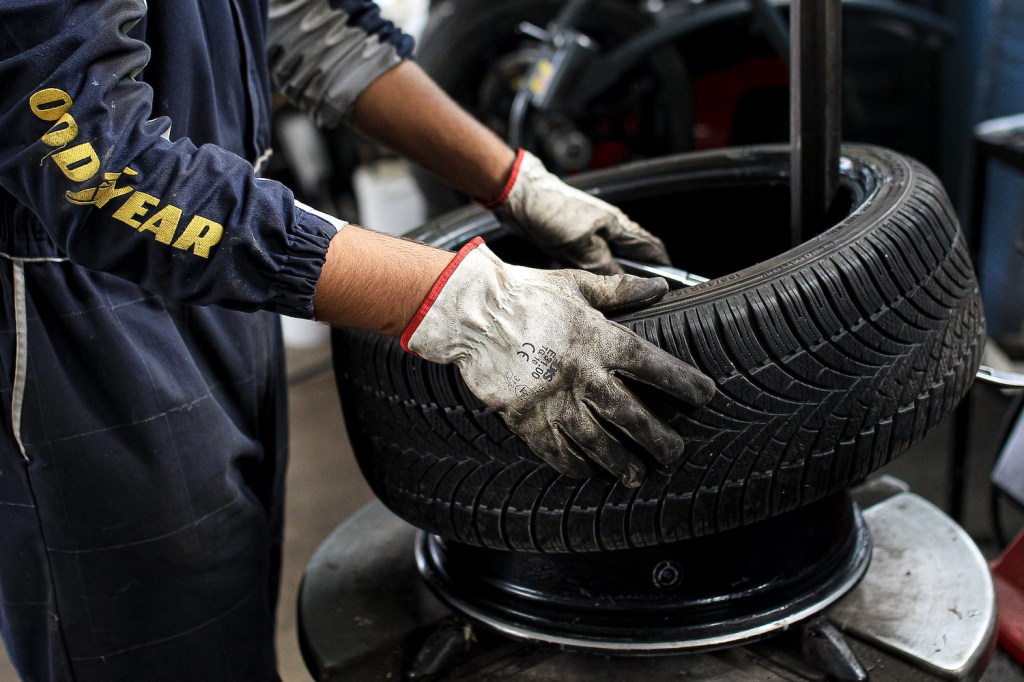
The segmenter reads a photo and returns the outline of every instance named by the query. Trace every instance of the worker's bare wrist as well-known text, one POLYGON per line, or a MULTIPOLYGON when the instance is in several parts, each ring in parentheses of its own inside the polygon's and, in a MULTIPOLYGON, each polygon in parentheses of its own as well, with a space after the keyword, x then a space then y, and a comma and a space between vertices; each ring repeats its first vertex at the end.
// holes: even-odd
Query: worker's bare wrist
POLYGON ((486 197, 481 197, 476 199, 476 203, 487 209, 492 210, 504 204, 516 183, 520 166, 524 157, 525 150, 521 148, 515 152, 511 166, 505 173, 503 183, 498 191, 489 193, 486 197))
POLYGON ((402 333, 437 279, 453 258, 455 254, 416 242, 353 226, 343 230, 332 240, 317 288, 314 304, 317 319, 334 325, 355 327, 394 336, 402 333))

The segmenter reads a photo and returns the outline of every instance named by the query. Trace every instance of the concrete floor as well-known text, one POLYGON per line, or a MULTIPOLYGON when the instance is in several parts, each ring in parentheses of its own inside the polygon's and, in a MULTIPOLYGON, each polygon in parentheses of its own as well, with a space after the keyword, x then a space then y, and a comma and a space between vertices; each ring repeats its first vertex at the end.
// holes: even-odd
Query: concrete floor
MULTIPOLYGON (((297 644, 295 613, 296 596, 303 570, 319 544, 337 524, 373 498, 357 467, 348 442, 330 367, 329 350, 325 342, 308 347, 290 348, 287 359, 291 384, 290 401, 292 457, 288 479, 288 499, 282 593, 279 614, 278 643, 281 677, 286 682, 307 682, 311 679, 304 665, 297 644)), ((982 385, 972 391, 972 411, 979 425, 972 440, 964 525, 988 557, 995 554, 988 511, 988 475, 995 457, 995 423, 1004 412, 1007 396, 982 385)), ((948 421, 884 470, 908 482, 914 491, 947 509, 950 425, 948 421)), ((985 677, 985 682, 1019 679, 1019 671, 1007 671, 1005 659, 985 677)), ((6 658, 0 650, 0 682, 14 682, 18 679, 6 658)), ((1007 516, 1007 528, 1020 529, 1023 520, 1013 512, 1007 516)))

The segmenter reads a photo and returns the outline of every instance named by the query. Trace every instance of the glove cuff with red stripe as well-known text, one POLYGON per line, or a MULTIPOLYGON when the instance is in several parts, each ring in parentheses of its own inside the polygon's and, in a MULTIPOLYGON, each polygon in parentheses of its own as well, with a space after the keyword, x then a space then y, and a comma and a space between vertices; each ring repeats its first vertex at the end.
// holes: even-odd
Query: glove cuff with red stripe
POLYGON ((425 355, 419 351, 439 340, 442 347, 453 338, 447 333, 449 325, 438 320, 446 316, 450 321, 457 318, 451 314, 451 296, 445 293, 450 283, 452 287, 448 294, 463 288, 464 284, 463 280, 469 280, 468 284, 472 284, 472 273, 480 266, 461 269, 463 262, 479 247, 484 246, 484 239, 477 237, 462 247, 435 282, 426 297, 401 336, 401 347, 407 351, 436 362, 451 362, 451 359, 434 359, 439 354, 429 352, 425 355), (430 318, 425 327, 428 316, 430 318))
POLYGON ((477 200, 476 203, 486 209, 490 210, 494 210, 505 204, 517 183, 519 172, 525 157, 529 153, 524 149, 519 147, 508 179, 500 194, 492 199, 488 200, 477 200))
POLYGON ((614 256, 669 265, 669 257, 661 240, 643 229, 616 207, 565 182, 547 170, 542 162, 529 152, 520 148, 505 186, 498 196, 489 201, 477 203, 491 210, 510 228, 560 261, 571 266, 605 274, 611 274, 623 271, 614 256))

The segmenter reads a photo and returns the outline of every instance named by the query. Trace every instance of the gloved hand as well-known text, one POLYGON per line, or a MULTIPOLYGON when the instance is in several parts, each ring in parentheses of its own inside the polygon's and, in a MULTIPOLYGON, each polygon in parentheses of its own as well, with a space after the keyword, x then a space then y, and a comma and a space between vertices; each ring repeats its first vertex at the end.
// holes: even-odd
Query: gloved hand
POLYGON ((594 473, 594 464, 608 470, 626 486, 638 487, 646 472, 645 461, 619 443, 627 435, 662 465, 672 464, 683 451, 683 438, 654 415, 624 386, 618 375, 646 383, 695 406, 705 405, 715 393, 714 382, 697 370, 598 313, 633 308, 658 300, 668 289, 664 280, 621 275, 605 277, 578 270, 538 270, 505 264, 477 239, 462 249, 438 280, 401 338, 403 348, 436 363, 455 363, 473 394, 496 411, 536 454, 566 476, 583 477, 594 473))
POLYGON ((621 257, 669 265, 669 257, 662 241, 628 218, 620 209, 569 185, 546 170, 542 162, 529 152, 520 149, 507 184, 501 196, 483 206, 494 211, 504 222, 551 255, 572 266, 603 274, 622 273, 622 268, 613 259, 613 253, 621 257))

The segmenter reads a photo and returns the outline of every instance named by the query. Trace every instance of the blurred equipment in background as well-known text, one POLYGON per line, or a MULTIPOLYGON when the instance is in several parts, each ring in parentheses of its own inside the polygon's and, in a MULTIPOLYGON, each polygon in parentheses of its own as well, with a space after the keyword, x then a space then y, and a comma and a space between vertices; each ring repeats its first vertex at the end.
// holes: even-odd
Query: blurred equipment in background
MULTIPOLYGON (((298 111, 282 99, 275 108, 273 132, 275 153, 271 158, 266 171, 267 176, 281 181, 292 189, 300 200, 317 209, 353 222, 367 223, 371 228, 395 234, 421 223, 423 218, 415 204, 398 213, 400 224, 394 224, 390 212, 386 224, 375 224, 363 216, 363 212, 384 219, 378 205, 377 189, 383 197, 396 198, 396 191, 406 187, 397 177, 404 169, 396 165, 394 154, 361 138, 344 125, 330 130, 319 129, 308 116, 298 111)), ((428 20, 431 0, 375 0, 386 18, 401 27, 403 31, 418 40, 428 20)))
MULTIPOLYGON (((412 180, 407 162, 363 139, 344 126, 331 130, 323 130, 317 127, 311 118, 282 100, 275 109, 273 128, 275 154, 271 158, 264 175, 287 184, 301 201, 323 212, 391 234, 400 234, 424 222, 426 211, 421 196, 412 180)), ((430 0, 377 0, 383 15, 400 27, 408 34, 418 39, 428 20, 430 0)), ((303 349, 323 346, 329 339, 329 328, 312 321, 283 317, 281 321, 285 343, 288 347, 303 349)))
POLYGON ((977 96, 977 120, 985 122, 975 130, 976 147, 984 156, 975 167, 975 175, 987 175, 975 204, 975 210, 984 205, 984 219, 973 226, 979 246, 978 265, 990 334, 1017 360, 1024 355, 1024 265, 1024 249, 1021 245, 1021 233, 1024 228, 1024 116, 1024 86, 1024 4, 1017 2, 985 2, 989 13, 982 35, 983 48, 977 96))
MULTIPOLYGON (((418 62, 450 95, 515 146, 524 146, 540 157, 551 170, 565 175, 688 150, 788 140, 788 39, 785 34, 789 2, 770 0, 439 0, 432 4, 430 19, 417 48, 418 62)), ((939 96, 932 84, 938 80, 943 48, 951 42, 956 28, 939 14, 938 2, 927 0, 848 0, 844 1, 843 140, 882 144, 934 166, 940 119, 939 96)), ((416 173, 432 217, 466 201, 424 173, 416 173)))

